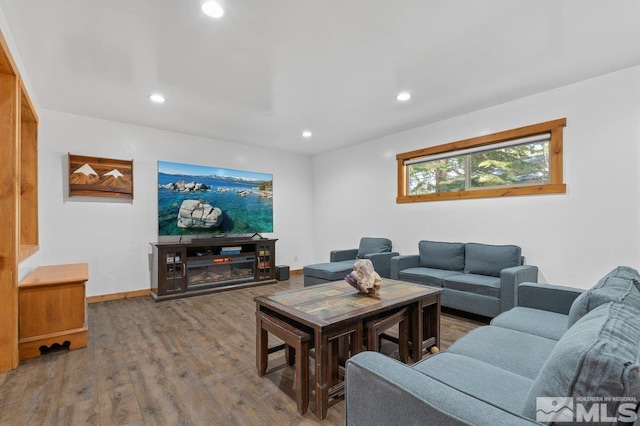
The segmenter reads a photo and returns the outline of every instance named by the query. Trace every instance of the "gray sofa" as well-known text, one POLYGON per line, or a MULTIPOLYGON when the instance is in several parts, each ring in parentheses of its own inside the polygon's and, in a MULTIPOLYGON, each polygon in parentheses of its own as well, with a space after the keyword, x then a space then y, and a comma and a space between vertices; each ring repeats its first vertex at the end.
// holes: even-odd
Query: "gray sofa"
POLYGON ((420 241, 418 245, 419 254, 398 256, 391 258, 390 273, 393 279, 435 286, 443 288, 442 301, 443 306, 489 317, 493 317, 514 307, 516 298, 516 288, 520 282, 537 282, 538 268, 531 265, 523 265, 524 259, 521 255, 521 248, 514 245, 494 245, 471 243, 420 241))
POLYGON ((632 423, 636 420, 636 402, 640 400, 640 296, 638 271, 627 267, 618 267, 603 278, 591 290, 585 291, 564 287, 531 283, 518 286, 519 306, 493 319, 490 325, 477 328, 453 344, 447 351, 436 354, 410 366, 376 352, 363 352, 346 361, 346 424, 351 425, 415 425, 420 424, 455 425, 466 424, 489 425, 517 425, 547 423, 558 421, 576 422, 606 420, 603 424, 632 423))
POLYGON ((341 250, 334 250, 330 252, 330 262, 308 265, 303 268, 304 278, 304 286, 308 286, 342 280, 350 273, 356 260, 360 258, 372 260, 371 261, 375 270, 382 278, 390 278, 390 262, 392 257, 398 256, 399 252, 392 252, 392 241, 386 238, 368 237, 362 237, 358 248, 341 250))

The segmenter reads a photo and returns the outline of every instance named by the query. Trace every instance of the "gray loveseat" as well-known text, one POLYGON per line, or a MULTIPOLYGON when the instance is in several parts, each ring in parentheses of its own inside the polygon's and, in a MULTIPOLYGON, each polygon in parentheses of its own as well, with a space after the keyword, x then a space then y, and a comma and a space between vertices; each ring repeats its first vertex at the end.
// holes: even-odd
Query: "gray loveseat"
POLYGON ((359 247, 354 249, 334 250, 330 252, 330 262, 308 265, 303 268, 304 278, 304 286, 308 286, 343 280, 346 275, 350 273, 356 260, 360 258, 372 260, 371 261, 375 270, 382 278, 390 278, 390 264, 391 258, 398 255, 398 252, 392 252, 392 241, 386 238, 368 237, 363 237, 360 241, 359 247))
POLYGON ((391 278, 421 284, 443 287, 442 300, 443 306, 489 317, 493 317, 514 307, 515 303, 517 285, 523 281, 537 282, 538 268, 531 265, 524 265, 520 247, 513 245, 493 245, 474 243, 420 241, 418 245, 419 254, 398 256, 391 259, 391 278))
POLYGON ((519 286, 519 306, 493 319, 490 325, 477 328, 453 344, 447 351, 436 354, 410 366, 376 352, 363 352, 346 361, 346 421, 348 425, 413 425, 422 424, 453 425, 466 424, 489 425, 512 425, 563 422, 605 421, 599 424, 632 423, 636 420, 636 402, 640 401, 640 296, 638 271, 627 267, 618 267, 603 278, 589 291, 542 284, 526 283, 519 286))

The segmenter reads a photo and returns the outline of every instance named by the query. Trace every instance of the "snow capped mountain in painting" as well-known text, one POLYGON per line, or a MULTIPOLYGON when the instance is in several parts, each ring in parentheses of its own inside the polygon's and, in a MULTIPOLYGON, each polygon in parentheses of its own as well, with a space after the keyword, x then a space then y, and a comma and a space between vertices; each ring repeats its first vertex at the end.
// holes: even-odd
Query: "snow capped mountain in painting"
POLYGON ((131 184, 130 180, 123 175, 118 169, 114 169, 109 172, 104 174, 102 184, 106 186, 110 186, 125 187, 132 185, 131 184))
POLYGON ((93 184, 97 182, 99 178, 98 175, 92 167, 87 163, 85 164, 73 172, 70 177, 70 184, 93 184))
POLYGON ((74 173, 80 173, 88 176, 89 175, 96 175, 97 177, 97 174, 93 168, 87 163, 85 163, 82 167, 78 168, 74 173))
POLYGON ((123 177, 123 175, 119 170, 115 169, 114 169, 113 170, 105 174, 104 176, 112 176, 116 178, 123 177))

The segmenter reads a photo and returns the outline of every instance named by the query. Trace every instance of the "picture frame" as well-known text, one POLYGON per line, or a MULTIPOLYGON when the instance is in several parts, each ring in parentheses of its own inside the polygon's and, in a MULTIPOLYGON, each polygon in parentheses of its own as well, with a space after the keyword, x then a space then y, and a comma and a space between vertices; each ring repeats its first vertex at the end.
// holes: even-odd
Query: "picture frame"
POLYGON ((69 196, 83 196, 104 197, 128 199, 133 199, 133 160, 124 160, 68 154, 68 159, 69 169, 68 173, 69 185, 69 196))
POLYGON ((216 166, 164 161, 158 160, 158 237, 189 236, 198 239, 201 235, 213 237, 254 236, 273 232, 273 174, 269 173, 225 168, 216 166))

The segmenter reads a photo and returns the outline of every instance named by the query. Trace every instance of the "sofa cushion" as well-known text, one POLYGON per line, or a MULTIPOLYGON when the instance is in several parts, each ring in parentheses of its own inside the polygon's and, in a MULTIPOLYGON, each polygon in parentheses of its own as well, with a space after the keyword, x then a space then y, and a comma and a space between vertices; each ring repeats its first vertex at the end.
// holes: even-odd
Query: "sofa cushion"
POLYGON ((465 246, 465 264, 464 271, 467 273, 486 275, 499 277, 502 269, 521 265, 521 248, 514 245, 491 245, 475 243, 467 243, 465 246))
POLYGON ((391 240, 384 238, 380 238, 365 237, 361 238, 357 254, 357 258, 364 258, 366 254, 378 253, 382 253, 391 252, 392 246, 391 240))
POLYGON ((443 292, 441 298, 441 306, 467 312, 478 315, 492 318, 496 316, 500 313, 500 299, 498 298, 471 293, 448 288, 443 288, 443 292))
POLYGON ((353 269, 353 265, 356 259, 338 262, 332 262, 309 265, 304 267, 303 270, 304 275, 322 279, 329 281, 338 281, 344 279, 346 275, 350 273, 353 269))
POLYGON ((543 310, 524 307, 515 307, 495 317, 491 322, 491 325, 510 329, 536 335, 542 337, 555 340, 559 340, 568 329, 568 315, 543 310))
POLYGON ((500 286, 501 282, 500 278, 491 276, 471 274, 458 274, 445 277, 443 283, 444 287, 461 291, 498 298, 500 297, 500 286))
MULTIPOLYGON (((535 418, 536 410, 536 397, 613 397, 640 400, 640 367, 639 363, 640 333, 639 311, 624 305, 612 303, 599 306, 585 315, 562 337, 548 358, 530 390, 523 412, 526 417, 535 418)), ((619 402, 611 401, 607 406, 609 417, 617 411, 619 402)))
POLYGON ((547 358, 558 342, 553 340, 534 335, 500 327, 488 326, 482 326, 468 333, 449 347, 448 352, 464 355, 531 379, 535 379, 547 358))
POLYGON ((447 276, 459 274, 459 272, 421 267, 417 267, 413 268, 408 268, 399 272, 398 277, 401 280, 423 284, 426 284, 441 287, 443 286, 443 279, 447 276))
POLYGON ((420 241, 418 246, 420 259, 420 266, 436 269, 440 269, 456 271, 462 271, 464 268, 464 263, 465 247, 464 243, 441 242, 427 241, 420 241))
POLYGON ((640 294, 633 280, 619 278, 612 276, 605 276, 591 289, 581 294, 573 303, 569 312, 569 328, 584 315, 599 306, 610 302, 621 303, 635 308, 640 310, 640 294))
POLYGON ((520 414, 533 380, 469 357, 447 352, 442 352, 416 363, 411 367, 420 372, 467 394, 516 414, 520 414), (487 383, 500 383, 500 386, 488 386, 487 383))

